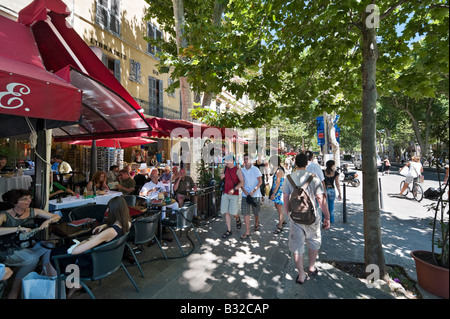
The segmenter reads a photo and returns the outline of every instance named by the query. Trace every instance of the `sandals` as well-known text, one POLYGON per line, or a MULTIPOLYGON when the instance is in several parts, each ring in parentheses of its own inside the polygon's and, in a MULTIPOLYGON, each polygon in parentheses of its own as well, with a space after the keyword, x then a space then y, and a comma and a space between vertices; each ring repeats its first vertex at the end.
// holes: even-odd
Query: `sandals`
POLYGON ((255 224, 254 231, 259 231, 260 229, 260 224, 256 225, 255 224))
POLYGON ((240 217, 237 221, 236 219, 236 227, 237 229, 241 229, 241 225, 242 225, 240 217))
POLYGON ((277 227, 277 229, 272 233, 276 234, 280 234, 283 230, 283 228, 281 228, 277 227))
POLYGON ((232 233, 232 231, 228 231, 228 229, 222 236, 222 238, 228 238, 232 233))
POLYGON ((309 279, 309 275, 306 273, 305 272, 305 277, 304 281, 300 281, 299 279, 299 275, 298 274, 295 280, 296 284, 300 284, 301 285, 306 281, 309 279))
POLYGON ((244 234, 239 237, 243 240, 249 238, 250 238, 250 234, 244 234))
POLYGON ((309 276, 314 276, 318 275, 318 272, 319 274, 318 268, 314 268, 316 269, 313 271, 308 271, 309 276))

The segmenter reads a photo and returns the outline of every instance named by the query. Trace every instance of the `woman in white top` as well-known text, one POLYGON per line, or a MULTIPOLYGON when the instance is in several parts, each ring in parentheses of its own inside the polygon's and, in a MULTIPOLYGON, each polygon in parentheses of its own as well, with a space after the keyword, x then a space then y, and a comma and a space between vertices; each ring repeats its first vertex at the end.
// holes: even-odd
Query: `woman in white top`
POLYGON ((416 156, 413 156, 411 161, 404 165, 409 167, 409 173, 406 175, 403 188, 401 190, 399 195, 403 195, 404 191, 408 188, 409 184, 413 182, 414 179, 419 177, 423 172, 423 167, 420 161, 420 157, 416 156))

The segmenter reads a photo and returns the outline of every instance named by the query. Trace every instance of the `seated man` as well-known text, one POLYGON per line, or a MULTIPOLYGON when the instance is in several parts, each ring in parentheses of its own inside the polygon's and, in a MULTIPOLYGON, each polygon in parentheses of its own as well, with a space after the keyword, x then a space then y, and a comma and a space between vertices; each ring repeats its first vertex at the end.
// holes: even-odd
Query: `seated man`
POLYGON ((158 197, 158 193, 163 192, 165 192, 165 188, 163 183, 159 180, 158 171, 157 169, 153 169, 150 174, 150 181, 144 184, 140 192, 140 196, 145 196, 149 198, 150 199, 154 199, 158 197))
POLYGON ((108 186, 110 182, 111 183, 117 182, 117 178, 119 170, 119 167, 116 165, 111 165, 109 171, 105 174, 107 174, 107 180, 108 186))
POLYGON ((165 166, 164 171, 164 172, 161 176, 161 181, 166 184, 170 182, 172 178, 172 174, 169 166, 165 166))
POLYGON ((131 194, 135 189, 135 181, 129 174, 128 170, 126 169, 122 169, 121 171, 120 169, 118 176, 119 182, 118 186, 117 184, 114 189, 120 191, 125 195, 131 194))
POLYGON ((57 195, 62 194, 68 193, 73 196, 75 196, 75 192, 73 191, 69 188, 64 187, 64 186, 57 182, 52 182, 53 180, 53 174, 54 173, 50 172, 50 186, 49 199, 51 199, 57 195))
MULTIPOLYGON (((190 195, 190 191, 193 189, 194 191, 198 190, 193 180, 190 176, 186 176, 186 169, 182 168, 179 173, 180 175, 176 180, 174 184, 173 189, 176 194, 176 199, 180 207, 182 207, 186 199, 192 200, 190 195)), ((195 201, 195 196, 194 199, 195 201)))
POLYGON ((6 165, 7 161, 7 157, 5 156, 0 156, 0 171, 1 173, 5 173, 9 171, 12 171, 12 169, 7 167, 6 165))

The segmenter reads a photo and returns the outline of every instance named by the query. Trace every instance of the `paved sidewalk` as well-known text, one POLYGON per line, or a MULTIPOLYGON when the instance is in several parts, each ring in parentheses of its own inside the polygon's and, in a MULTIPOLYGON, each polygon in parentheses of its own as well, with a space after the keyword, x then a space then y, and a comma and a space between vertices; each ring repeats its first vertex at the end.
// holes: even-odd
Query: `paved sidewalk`
MULTIPOLYGON (((301 286, 294 282, 297 275, 294 263, 287 246, 288 238, 288 227, 279 235, 272 234, 276 227, 278 217, 273 203, 266 200, 263 204, 260 218, 261 230, 253 232, 254 220, 252 215, 251 224, 252 235, 249 239, 241 240, 240 235, 244 234, 244 225, 238 231, 233 221, 232 234, 227 240, 220 237, 226 229, 224 219, 220 217, 213 218, 203 225, 198 226, 198 232, 204 245, 200 246, 193 232, 189 231, 189 237, 196 246, 187 257, 182 258, 175 242, 164 242, 163 247, 170 260, 163 260, 162 255, 156 244, 146 248, 138 256, 145 274, 145 278, 141 277, 136 266, 126 262, 125 264, 142 291, 138 294, 121 269, 113 275, 104 279, 101 286, 96 283, 90 284, 94 294, 98 299, 225 299, 297 299, 301 298, 320 299, 393 299, 393 295, 376 288, 368 288, 364 282, 332 266, 325 261, 364 262, 364 240, 362 194, 362 186, 355 188, 347 186, 347 223, 343 223, 343 202, 336 201, 335 221, 330 230, 324 231, 322 245, 319 254, 318 266, 320 273, 301 286)), ((386 264, 402 266, 412 280, 416 280, 414 260, 409 255, 411 250, 429 250, 431 231, 429 215, 424 207, 426 200, 421 203, 402 199, 398 201, 386 201, 381 214, 382 238, 386 264)), ((383 179, 383 197, 392 192, 397 191, 402 176, 391 176, 383 179)), ((181 240, 185 251, 189 252, 193 248, 184 232, 181 240)), ((421 289, 421 296, 426 299, 439 299, 421 289)), ((80 294, 75 298, 88 298, 87 293, 80 294)))
MULTIPOLYGON (((342 223, 342 203, 337 203, 336 221, 330 230, 324 232, 323 243, 319 256, 320 273, 302 285, 295 284, 294 280, 297 274, 294 264, 287 247, 288 229, 279 235, 272 234, 276 227, 277 215, 272 203, 263 203, 261 218, 261 231, 253 232, 250 239, 243 240, 239 238, 245 229, 237 230, 233 222, 233 235, 224 240, 220 237, 225 230, 225 224, 223 218, 215 218, 197 229, 204 245, 200 246, 192 231, 188 234, 195 244, 195 250, 185 258, 177 258, 179 251, 175 242, 164 243, 164 249, 171 260, 163 260, 157 245, 145 248, 144 252, 138 255, 140 260, 157 259, 153 261, 143 263, 145 278, 141 277, 136 266, 126 263, 127 267, 142 291, 137 293, 122 271, 118 270, 115 274, 103 280, 100 287, 96 283, 90 284, 97 299, 123 298, 136 299, 144 298, 173 299, 294 299, 302 298, 321 299, 391 299, 393 296, 378 289, 370 289, 361 281, 330 265, 326 260, 363 262, 364 242, 362 224, 362 208, 357 204, 348 204, 348 223, 342 223)), ((425 228, 426 222, 421 226, 399 221, 388 214, 383 214, 382 219, 389 222, 389 229, 384 229, 384 243, 386 247, 386 262, 404 266, 410 275, 413 275, 413 262, 408 253, 403 251, 407 245, 422 241, 411 238, 425 228), (404 234, 408 240, 402 238, 404 234)), ((182 240, 186 252, 190 250, 189 242, 183 233, 182 240)), ((75 298, 88 298, 87 294, 80 294, 75 298)))

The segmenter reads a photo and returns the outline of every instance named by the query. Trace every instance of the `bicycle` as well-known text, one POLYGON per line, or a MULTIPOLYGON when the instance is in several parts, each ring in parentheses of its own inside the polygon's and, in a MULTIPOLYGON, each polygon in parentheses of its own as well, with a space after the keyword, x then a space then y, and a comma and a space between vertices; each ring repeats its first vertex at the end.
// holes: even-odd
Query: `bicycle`
MULTIPOLYGON (((414 178, 413 183, 411 183, 409 184, 407 189, 405 191, 407 192, 403 195, 406 196, 407 196, 410 191, 412 193, 415 200, 419 202, 423 199, 423 190, 418 181, 418 178, 414 178)), ((400 184, 400 191, 402 190, 404 185, 405 181, 402 181, 400 184)))

